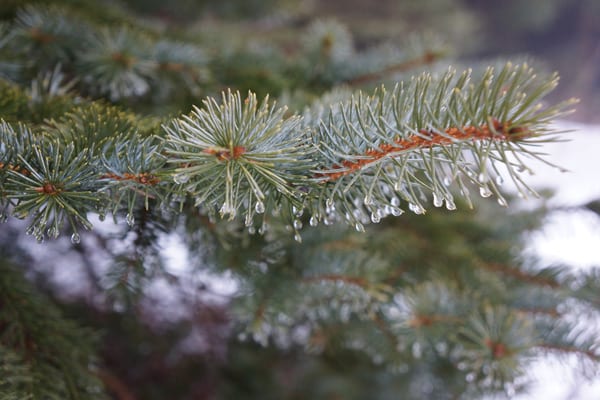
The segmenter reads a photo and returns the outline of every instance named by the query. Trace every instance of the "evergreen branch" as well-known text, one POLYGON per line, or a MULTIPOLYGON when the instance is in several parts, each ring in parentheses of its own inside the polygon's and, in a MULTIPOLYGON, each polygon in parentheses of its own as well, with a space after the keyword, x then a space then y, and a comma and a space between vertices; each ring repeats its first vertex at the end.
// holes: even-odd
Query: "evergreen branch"
MULTIPOLYGON (((211 98, 205 100, 204 107, 163 126, 164 142, 158 146, 153 139, 137 140, 134 135, 141 121, 134 116, 96 104, 76 109, 56 121, 46 122, 44 135, 59 140, 59 144, 49 146, 38 138, 28 139, 35 145, 9 144, 18 134, 7 135, 6 154, 20 154, 17 158, 5 154, 0 162, 14 170, 37 158, 38 165, 28 165, 22 174, 13 175, 9 195, 20 202, 15 210, 23 216, 28 214, 35 203, 50 212, 46 205, 34 196, 25 201, 20 194, 29 183, 33 192, 59 200, 73 226, 76 220, 90 227, 82 210, 94 210, 91 204, 62 203, 64 196, 54 196, 59 190, 44 190, 44 184, 65 185, 37 175, 38 182, 26 175, 45 165, 40 158, 45 151, 55 155, 72 146, 66 153, 73 157, 71 184, 89 188, 81 200, 94 203, 101 200, 105 191, 110 192, 112 213, 124 206, 132 216, 138 194, 142 194, 146 208, 151 197, 166 205, 171 193, 175 196, 190 195, 203 212, 231 219, 242 214, 248 227, 265 226, 266 212, 284 210, 284 217, 291 219, 297 241, 302 224, 298 217, 308 207, 311 225, 343 219, 363 230, 364 223, 379 222, 385 215, 402 215, 401 200, 407 201, 409 209, 418 214, 425 212, 426 191, 433 192, 433 206, 439 207, 445 202, 448 209, 456 208, 450 187, 454 181, 468 199, 466 183, 478 185, 483 198, 496 192, 500 204, 507 205, 498 188, 502 180, 499 171, 501 164, 524 193, 530 190, 519 175, 526 157, 541 158, 528 147, 553 138, 546 130, 548 122, 563 111, 565 104, 541 109, 537 101, 556 85, 556 77, 537 79, 529 67, 507 65, 495 75, 493 68, 473 83, 468 71, 460 75, 450 71, 437 78, 424 74, 388 92, 383 88, 372 96, 357 95, 348 101, 335 104, 315 123, 315 117, 284 116, 286 108, 277 108, 266 99, 260 104, 251 92, 244 101, 239 93, 224 93, 221 105, 211 98), (96 160, 102 151, 103 166, 94 161, 88 167, 97 171, 95 179, 82 169, 85 153, 96 160), (175 169, 165 169, 165 159, 175 169), (36 154, 26 155, 32 148, 38 149, 36 154)), ((114 44, 106 37, 107 48, 119 51, 131 48, 129 40, 123 39, 114 44)), ((55 162, 68 163, 61 154, 55 162)), ((53 234, 61 222, 55 222, 53 234)))
POLYGON ((551 343, 544 343, 537 345, 537 347, 543 349, 557 352, 565 354, 569 354, 569 353, 581 355, 586 357, 595 362, 600 362, 600 354, 598 351, 583 349, 580 347, 571 346, 555 344, 551 343))
POLYGON ((73 145, 68 145, 63 148, 50 142, 43 150, 39 145, 33 145, 33 158, 29 161, 18 155, 25 169, 26 173, 22 171, 8 170, 6 189, 6 194, 15 202, 13 214, 20 218, 31 216, 32 220, 27 230, 27 234, 33 234, 38 241, 43 241, 46 234, 52 238, 57 238, 66 218, 73 232, 72 241, 79 242, 78 223, 87 229, 93 227, 87 218, 87 212, 96 210, 98 206, 98 199, 94 194, 95 188, 88 186, 96 174, 94 166, 89 164, 84 153, 75 154, 73 145))
POLYGON ((150 90, 150 81, 153 77, 156 69, 156 64, 151 61, 150 55, 145 53, 150 47, 149 39, 142 35, 136 34, 125 28, 118 30, 103 30, 93 38, 90 46, 83 52, 79 58, 78 66, 85 82, 99 93, 107 96, 114 101, 122 98, 142 96, 150 90))
POLYGON ((30 288, 21 275, 3 261, 0 266, 0 356, 0 371, 6 362, 17 362, 19 366, 6 371, 0 377, 0 397, 4 398, 11 393, 17 393, 23 398, 39 399, 104 399, 103 388, 93 374, 94 357, 89 334, 62 317, 56 308, 49 304, 30 288))
POLYGON ((516 279, 522 282, 536 285, 545 286, 556 289, 561 288, 562 284, 553 277, 547 277, 540 274, 530 274, 520 269, 496 263, 481 262, 477 265, 484 269, 516 279))
POLYGON ((169 157, 168 162, 177 164, 174 179, 184 191, 191 194, 197 206, 205 204, 208 212, 212 214, 216 205, 222 217, 227 216, 232 220, 240 211, 244 213, 248 227, 253 225, 254 216, 283 206, 300 208, 302 192, 296 189, 307 181, 304 175, 309 168, 310 150, 300 131, 300 122, 298 117, 283 118, 285 108, 276 108, 268 103, 268 99, 259 104, 254 94, 250 94, 244 101, 238 93, 223 94, 223 102, 220 106, 215 100, 209 99, 204 102, 205 109, 198 109, 164 127, 167 133, 165 150, 169 157))
POLYGON ((400 215, 400 197, 414 213, 424 213, 425 191, 432 192, 434 205, 438 207, 446 203, 447 208, 454 209, 454 198, 448 187, 455 181, 466 196, 467 190, 463 180, 478 186, 483 197, 497 193, 499 203, 507 205, 498 188, 502 178, 497 173, 499 164, 503 165, 521 192, 532 192, 518 175, 518 171, 527 169, 523 157, 540 158, 528 147, 554 138, 546 132, 550 116, 559 116, 570 102, 542 110, 538 100, 557 85, 556 77, 537 79, 530 67, 507 65, 497 72, 490 68, 477 80, 472 80, 469 71, 459 75, 452 71, 435 78, 428 74, 423 74, 405 85, 401 83, 389 93, 383 88, 370 97, 360 94, 348 101, 331 106, 331 110, 318 127, 314 139, 321 167, 314 170, 314 180, 322 186, 316 190, 318 202, 309 206, 318 219, 344 218, 361 230, 364 223, 377 222, 386 215, 400 215))
POLYGON ((420 56, 394 64, 386 66, 379 71, 367 73, 349 78, 346 82, 350 85, 361 85, 366 83, 380 80, 385 77, 395 73, 400 73, 409 71, 417 67, 428 65, 434 63, 440 56, 434 52, 427 51, 420 56))

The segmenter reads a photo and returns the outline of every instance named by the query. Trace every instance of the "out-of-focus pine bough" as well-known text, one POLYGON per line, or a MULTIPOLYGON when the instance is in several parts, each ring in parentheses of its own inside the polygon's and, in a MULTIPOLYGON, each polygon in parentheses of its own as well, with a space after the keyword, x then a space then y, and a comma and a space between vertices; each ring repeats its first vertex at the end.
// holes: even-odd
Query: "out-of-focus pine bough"
MULTIPOLYGON (((161 263, 160 233, 183 231, 189 253, 200 255, 210 273, 233 275, 237 290, 227 301, 232 324, 223 329, 280 352, 280 363, 297 351, 306 371, 294 371, 295 390, 274 383, 269 390, 286 399, 301 387, 315 399, 331 394, 325 382, 304 386, 302 382, 325 367, 329 357, 359 357, 337 393, 360 399, 365 390, 350 381, 353 374, 366 376, 382 395, 401 389, 410 397, 472 395, 518 391, 528 357, 548 351, 578 354, 597 370, 598 342, 584 330, 576 331, 563 307, 574 301, 573 313, 599 310, 593 291, 599 287, 597 270, 582 279, 561 268, 534 269, 531 263, 514 259, 520 225, 508 214, 496 229, 459 211, 449 214, 434 208, 486 208, 479 198, 495 197, 500 206, 509 205, 501 184, 509 179, 522 197, 538 196, 527 184, 523 172, 533 172, 529 160, 547 162, 538 145, 561 138, 550 123, 569 112, 574 101, 548 105, 544 98, 558 84, 558 76, 537 71, 526 64, 506 64, 472 70, 443 67, 443 49, 436 41, 424 40, 401 53, 384 47, 357 52, 348 29, 338 23, 320 20, 309 27, 294 56, 272 47, 212 48, 181 33, 173 40, 139 19, 125 25, 124 10, 110 8, 91 17, 86 7, 29 5, 20 8, 0 28, 0 219, 24 230, 49 247, 60 244, 63 232, 69 233, 75 253, 89 264, 93 258, 81 243, 85 234, 95 238, 113 266, 104 282, 95 282, 97 294, 120 309, 144 298, 144 284, 158 278, 178 282, 161 263), (128 225, 113 235, 94 229, 109 214, 128 225), (250 82, 271 90, 281 101, 240 93, 250 82), (134 246, 132 252, 110 244, 117 238, 134 246), (117 290, 130 291, 127 297, 112 297, 117 290)), ((103 396, 94 374, 119 398, 128 398, 128 391, 109 369, 89 369, 92 351, 74 332, 67 332, 59 314, 41 312, 45 305, 27 289, 12 268, 0 277, 0 395, 15 398, 90 398, 103 396), (53 350, 48 342, 50 333, 61 340, 53 350), (61 352, 70 346, 82 354, 61 352), (35 298, 36 310, 24 306, 35 298)), ((242 342, 229 344, 258 364, 265 353, 242 342)), ((237 361, 222 364, 222 383, 239 373, 237 361)), ((237 386, 230 382, 220 395, 236 397, 237 386)), ((16 264, 30 262, 12 254, 5 258, 16 264)), ((257 379, 278 380, 261 374, 257 379)))

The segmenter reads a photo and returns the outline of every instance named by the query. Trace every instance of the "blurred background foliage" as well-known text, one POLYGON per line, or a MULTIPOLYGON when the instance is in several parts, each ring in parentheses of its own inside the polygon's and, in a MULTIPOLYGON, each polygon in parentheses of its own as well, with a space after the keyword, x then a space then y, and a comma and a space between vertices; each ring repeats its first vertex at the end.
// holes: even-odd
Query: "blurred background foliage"
MULTIPOLYGON (((425 216, 405 215, 370 227, 364 235, 339 227, 317 227, 303 231, 304 245, 295 244, 284 226, 275 226, 269 235, 258 236, 235 224, 214 222, 190 209, 179 218, 160 210, 136 211, 134 228, 121 224, 86 233, 79 244, 63 240, 38 246, 21 233, 19 222, 2 225, 0 270, 6 285, 0 298, 0 368, 25 377, 16 383, 0 380, 0 389, 16 387, 12 398, 24 398, 19 390, 38 374, 63 381, 59 368, 38 371, 22 354, 34 358, 37 350, 15 341, 18 332, 54 332, 68 343, 45 344, 43 367, 65 359, 72 365, 92 365, 92 376, 73 374, 71 382, 90 398, 103 398, 98 379, 112 399, 392 399, 475 398, 491 392, 507 397, 526 387, 521 368, 528 368, 518 349, 530 346, 521 339, 566 328, 554 320, 567 309, 575 316, 600 308, 595 291, 600 282, 597 270, 575 278, 566 266, 544 266, 522 255, 524 233, 538 229, 548 211, 543 205, 533 211, 509 211, 478 201, 475 213, 463 204, 454 212, 435 210, 425 216), (30 301, 37 318, 15 322, 5 300, 14 294, 30 301), (501 348, 478 340, 498 333, 516 353, 505 358, 501 348), (75 345, 93 355, 89 356, 60 351, 75 345), (506 365, 486 365, 491 353, 504 361, 506 365), (44 304, 53 309, 51 322, 43 322, 44 304), (518 310, 516 320, 505 317, 507 309, 518 310), (485 379, 490 369, 498 373, 493 383, 485 379)), ((92 98, 138 114, 138 123, 150 131, 168 117, 227 87, 274 96, 297 112, 326 92, 333 100, 351 88, 371 87, 408 76, 422 69, 443 69, 449 64, 472 66, 507 58, 531 58, 543 69, 560 71, 563 81, 555 98, 580 97, 583 101, 574 118, 599 123, 600 89, 600 6, 596 0, 548 0, 524 1, 445 0, 399 1, 201 0, 43 1, 4 0, 0 6, 0 18, 10 22, 25 5, 59 5, 109 28, 111 34, 124 26, 150 41, 166 37, 197 44, 205 54, 193 54, 195 73, 149 83, 153 89, 140 96, 112 96, 111 89, 75 83, 68 91, 81 90, 75 101, 61 90, 47 99, 30 84, 38 72, 34 64, 13 71, 9 60, 0 70, 12 82, 0 81, 12 100, 0 103, 5 120, 37 123, 62 116, 74 107, 104 107, 85 103, 92 98)), ((541 341, 563 349, 584 348, 591 339, 574 334, 570 343, 547 337, 541 341)), ((66 79, 76 76, 67 53, 63 67, 66 79)), ((59 52, 35 53, 39 62, 59 56, 59 52)), ((67 388, 56 396, 67 396, 79 390, 67 388)), ((137 51, 137 38, 127 49, 137 51)), ((590 368, 583 356, 582 370, 590 368)))

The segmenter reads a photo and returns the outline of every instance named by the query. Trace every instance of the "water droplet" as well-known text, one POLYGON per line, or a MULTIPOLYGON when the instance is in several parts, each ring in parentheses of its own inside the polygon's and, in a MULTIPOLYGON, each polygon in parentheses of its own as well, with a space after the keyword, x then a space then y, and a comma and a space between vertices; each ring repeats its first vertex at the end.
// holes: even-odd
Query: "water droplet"
POLYGON ((441 195, 437 192, 433 192, 433 203, 435 207, 441 207, 443 204, 443 196, 441 195))
POLYGON ((496 175, 495 181, 498 186, 501 186, 504 182, 504 178, 503 180, 502 176, 498 175, 497 177, 496 175))
POLYGON ((133 214, 132 213, 128 213, 126 216, 126 223, 131 227, 133 227, 135 223, 135 218, 133 214))
POLYGON ((105 220, 106 216, 106 214, 104 213, 100 213, 98 216, 99 219, 102 223, 105 220))
POLYGON ((35 237, 36 241, 40 244, 44 243, 45 239, 45 235, 43 234, 36 234, 35 237))
POLYGON ((493 194, 492 193, 488 186, 481 186, 480 189, 480 195, 485 198, 489 197, 493 194))
POLYGON ((403 210, 397 207, 393 207, 392 210, 392 215, 397 216, 399 216, 403 214, 404 212, 403 210))
POLYGON ((482 172, 482 173, 479 174, 477 179, 479 183, 486 183, 488 181, 488 177, 487 174, 486 174, 482 172))
POLYGON ((327 199, 326 202, 326 206, 325 210, 327 214, 331 214, 335 212, 336 208, 335 209, 335 205, 332 199, 327 199))
POLYGON ((59 236, 59 232, 57 228, 55 226, 51 226, 51 227, 47 229, 47 233, 49 238, 55 239, 59 236))
POLYGON ((297 230, 301 229, 303 226, 302 222, 298 219, 295 219, 293 222, 293 227, 297 230))
POLYGON ((476 374, 472 372, 470 372, 465 376, 465 380, 470 383, 474 381, 476 377, 476 374))
POLYGON ((365 228, 364 227, 361 223, 357 222, 355 225, 355 230, 359 232, 365 232, 365 228))
POLYGON ((390 203, 392 206, 397 207, 400 205, 400 199, 397 197, 395 196, 391 198, 390 203))
POLYGON ((295 232, 294 236, 294 240, 299 243, 302 243, 302 238, 299 232, 295 232))
POLYGON ((255 211, 257 214, 261 214, 265 212, 265 206, 263 202, 259 200, 259 201, 256 202, 255 207, 255 211))
POLYGON ((368 195, 364 197, 363 203, 367 206, 372 205, 374 202, 372 196, 368 195))
POLYGON ((381 218, 377 212, 372 212, 370 218, 372 223, 379 223, 381 219, 381 218))
POLYGON ((179 173, 173 176, 173 178, 174 182, 178 184, 184 184, 188 182, 189 180, 189 175, 185 173, 179 173))
POLYGON ((71 235, 71 242, 74 244, 79 244, 81 240, 79 233, 75 232, 71 235))
POLYGON ((446 209, 451 211, 456 210, 456 206, 453 200, 447 198, 446 201, 446 209))
POLYGON ((449 176, 445 176, 443 179, 443 185, 447 187, 451 185, 452 181, 452 180, 449 176))
POLYGON ((310 226, 314 227, 318 225, 318 219, 317 217, 313 215, 313 217, 312 215, 309 221, 310 226))
POLYGON ((398 182, 395 182, 394 186, 394 190, 398 191, 402 190, 402 182, 400 181, 396 181, 398 182))
POLYGON ((256 232, 256 228, 254 226, 250 226, 249 228, 248 226, 248 230, 249 234, 254 235, 256 232))
POLYGON ((222 207, 220 209, 221 218, 222 217, 226 216, 224 215, 229 215, 230 218, 235 218, 236 214, 236 212, 235 208, 228 203, 226 202, 227 203, 223 203, 222 207))
POLYGON ((420 204, 410 203, 409 204, 409 209, 414 213, 420 215, 418 214, 422 214, 426 211, 425 210, 420 204))
POLYGON ((504 207, 508 206, 508 204, 506 200, 502 197, 498 197, 497 201, 499 205, 504 207))

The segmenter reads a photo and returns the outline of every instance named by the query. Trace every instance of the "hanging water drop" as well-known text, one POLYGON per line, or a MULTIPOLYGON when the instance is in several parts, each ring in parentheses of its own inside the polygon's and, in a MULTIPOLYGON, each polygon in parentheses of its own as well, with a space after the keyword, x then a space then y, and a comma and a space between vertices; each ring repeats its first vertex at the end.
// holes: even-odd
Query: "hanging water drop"
POLYGON ((301 229, 303 226, 302 222, 298 219, 295 219, 293 222, 293 227, 297 230, 301 229))
POLYGON ((493 194, 492 193, 488 186, 481 186, 480 189, 480 195, 485 198, 489 197, 493 194))
POLYGON ((55 239, 57 238, 59 234, 59 230, 54 226, 52 226, 46 230, 49 238, 55 239))
POLYGON ((336 208, 334 203, 333 200, 329 199, 326 202, 326 206, 325 210, 327 214, 332 214, 335 212, 336 208))
POLYGON ((296 231, 294 235, 294 240, 299 243, 302 243, 302 238, 299 232, 296 231))
POLYGON ((414 213, 418 215, 422 214, 426 211, 425 210, 420 204, 410 203, 409 205, 409 209, 414 213))
POLYGON ((443 185, 447 187, 451 186, 452 180, 449 176, 445 176, 443 179, 443 185))
POLYGON ((254 235, 256 232, 256 228, 254 226, 250 226, 249 228, 248 226, 248 230, 249 234, 254 235))
POLYGON ((395 196, 391 198, 390 203, 392 206, 397 207, 400 205, 400 199, 397 197, 395 196))
POLYGON ((508 206, 508 204, 506 200, 502 197, 498 197, 497 201, 499 205, 504 207, 508 206))
POLYGON ((258 200, 255 205, 255 211, 257 214, 261 214, 265 212, 265 206, 263 202, 259 200, 258 200))
POLYGON ((313 215, 310 219, 309 222, 310 226, 315 227, 318 225, 318 219, 317 217, 313 215))
POLYGON ((128 213, 126 216, 126 223, 131 227, 133 227, 135 223, 135 218, 133 214, 132 213, 128 213))
POLYGON ((399 216, 403 214, 404 212, 403 210, 397 207, 393 207, 391 211, 393 216, 399 216))
POLYGON ((372 212, 370 218, 372 223, 379 223, 381 219, 381 218, 377 212, 372 212))
POLYGON ((81 240, 79 233, 75 232, 71 235, 71 242, 74 244, 79 244, 81 240))
POLYGON ((106 216, 107 215, 103 212, 99 214, 98 217, 99 221, 103 222, 105 220, 106 216))
POLYGON ((488 180, 488 175, 482 172, 478 175, 478 177, 477 179, 479 183, 486 183, 488 180))
POLYGON ((504 178, 503 180, 502 176, 498 175, 497 177, 496 175, 495 181, 498 186, 501 186, 504 182, 504 178))
POLYGON ((35 237, 36 241, 40 244, 44 243, 45 239, 45 235, 42 233, 38 234, 36 234, 35 237))
POLYGON ((175 183, 180 184, 184 184, 188 182, 189 180, 189 175, 188 175, 185 173, 179 173, 175 175, 174 175, 173 179, 175 183))
POLYGON ((451 211, 456 210, 456 206, 453 200, 448 198, 446 200, 446 209, 451 211))
POLYGON ((442 196, 437 192, 433 192, 433 203, 435 207, 441 207, 443 204, 443 196, 442 196))
POLYGON ((367 206, 372 205, 374 203, 371 195, 366 195, 364 198, 363 203, 367 206))
POLYGON ((363 225, 359 222, 358 221, 355 225, 355 230, 358 232, 365 232, 365 229, 363 225))

